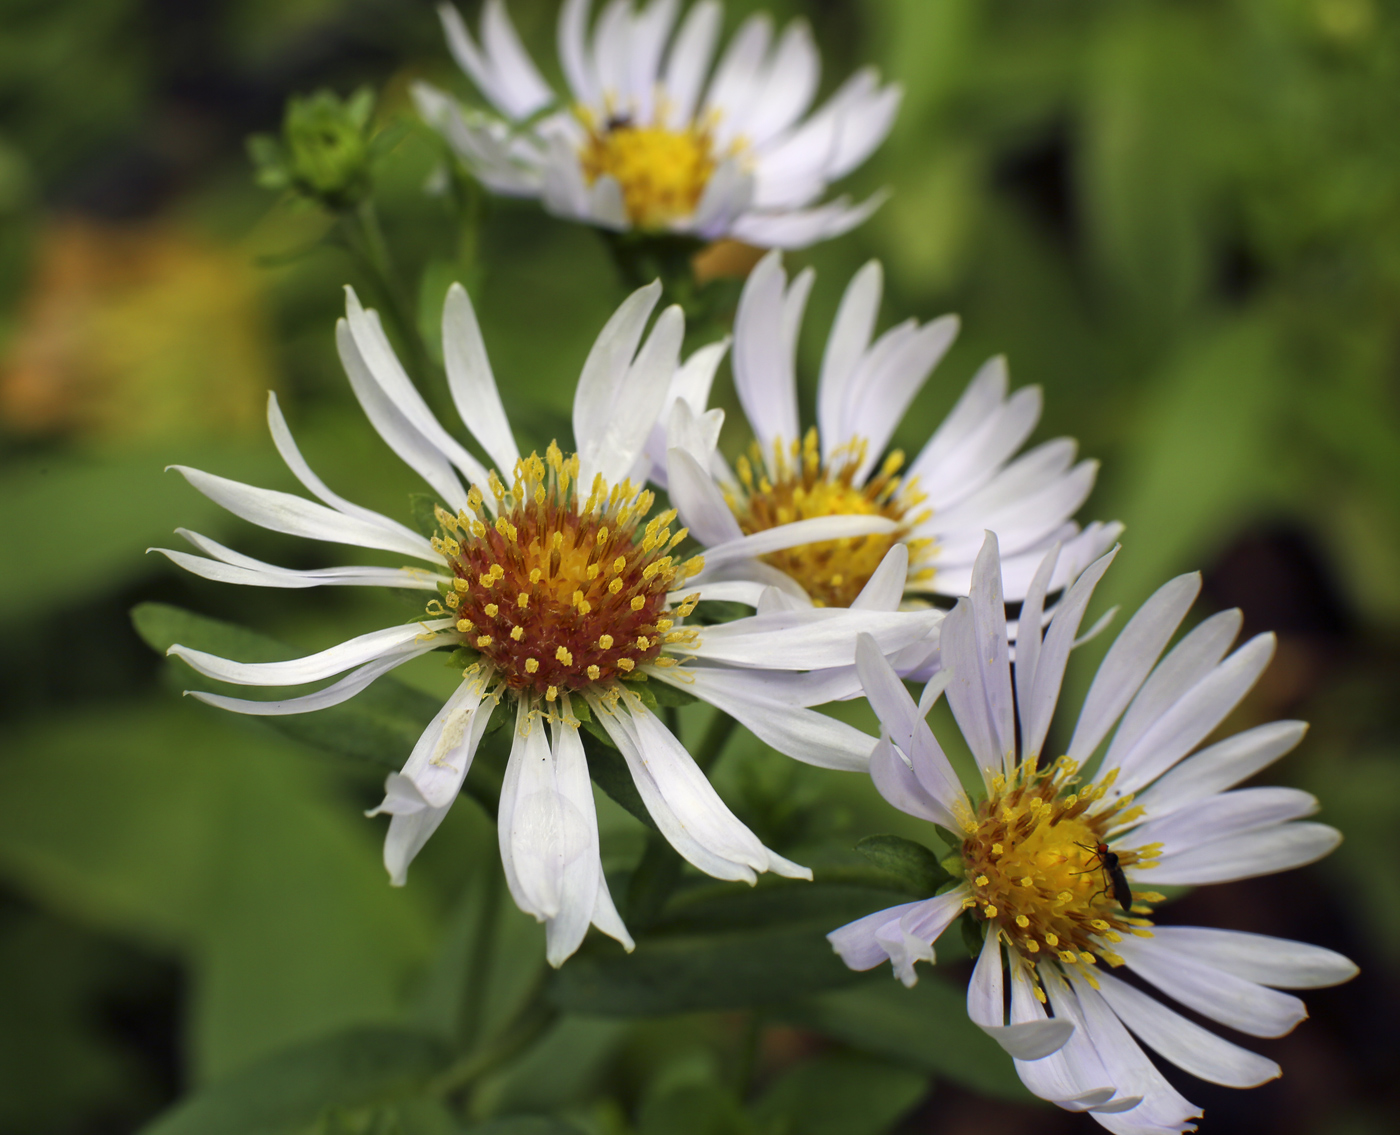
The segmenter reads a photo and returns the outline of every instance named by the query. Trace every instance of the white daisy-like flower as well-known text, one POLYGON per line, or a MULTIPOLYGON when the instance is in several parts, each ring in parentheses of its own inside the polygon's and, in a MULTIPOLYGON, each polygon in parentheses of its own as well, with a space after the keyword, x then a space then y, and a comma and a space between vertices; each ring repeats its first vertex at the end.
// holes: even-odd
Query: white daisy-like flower
POLYGON ((1304 722, 1280 721, 1249 729, 1197 750, 1250 690, 1274 653, 1273 635, 1261 634, 1230 653, 1242 621, 1237 609, 1209 617, 1162 655, 1201 587, 1197 573, 1167 582, 1129 621, 1106 656, 1090 689, 1065 756, 1045 762, 1042 751, 1071 647, 1090 597, 1114 553, 1097 560, 1070 588, 1041 636, 1037 629, 1057 554, 1047 555, 1026 595, 1011 665, 995 537, 989 535, 973 573, 971 597, 960 602, 941 627, 944 666, 917 706, 872 642, 862 639, 856 663, 883 730, 871 760, 871 775, 887 801, 960 837, 961 879, 933 898, 871 914, 828 935, 836 950, 852 969, 869 969, 888 959, 907 986, 916 982, 915 962, 934 962, 934 942, 961 914, 986 934, 968 990, 968 1015, 1012 1055, 1030 1091, 1069 1110, 1087 1111, 1114 1133, 1178 1132, 1202 1112, 1169 1085, 1138 1044, 1210 1083, 1244 1088, 1278 1077, 1279 1066, 1204 1029, 1111 972, 1122 966, 1184 1006, 1250 1036, 1283 1036, 1307 1015, 1302 1000, 1278 990, 1336 985, 1357 973, 1351 961, 1327 949, 1260 935, 1210 928, 1153 926, 1151 906, 1164 898, 1146 885, 1195 886, 1257 877, 1305 865, 1330 853, 1341 837, 1332 827, 1302 820, 1318 808, 1312 795, 1287 787, 1234 787, 1291 750, 1306 732, 1304 722), (969 798, 923 717, 944 686, 962 733, 982 769, 985 797, 969 798), (1091 780, 1081 774, 1116 724, 1117 728, 1091 780))
POLYGON ((843 608, 861 591, 893 545, 908 548, 908 592, 958 597, 968 594, 975 559, 986 531, 996 531, 1003 549, 1004 590, 1008 600, 1022 600, 1048 548, 1063 546, 1050 590, 1060 590, 1117 539, 1121 524, 1094 522, 1081 531, 1071 518, 1092 491, 1098 463, 1075 460, 1075 441, 1056 438, 1015 457, 1040 418, 1041 391, 1029 386, 1009 395, 1006 360, 995 357, 981 368, 956 405, 907 468, 900 450, 881 458, 903 414, 955 339, 959 321, 948 315, 922 326, 912 318, 873 339, 882 291, 882 267, 872 260, 854 276, 845 292, 828 338, 818 385, 816 426, 804 431, 799 420, 795 348, 814 273, 808 267, 789 283, 776 251, 759 263, 744 287, 735 322, 732 362, 737 392, 755 437, 750 454, 737 462, 737 477, 713 450, 719 431, 704 409, 709 388, 678 374, 668 415, 676 427, 663 478, 655 438, 651 446, 656 478, 666 485, 685 523, 705 542, 721 543, 820 516, 881 516, 893 524, 885 534, 786 547, 738 570, 780 585, 785 577, 813 604, 843 608))
POLYGON ((452 5, 439 8, 452 55, 501 117, 464 109, 453 98, 422 82, 412 88, 420 112, 487 188, 504 195, 539 198, 551 213, 613 230, 676 233, 707 240, 730 237, 763 247, 799 248, 839 235, 861 223, 881 202, 878 196, 854 206, 845 198, 818 203, 830 184, 862 164, 887 135, 900 101, 899 87, 882 84, 872 68, 860 70, 808 117, 820 75, 820 57, 806 21, 793 20, 775 40, 772 17, 757 13, 743 22, 710 74, 724 14, 721 3, 699 0, 676 28, 679 0, 654 0, 639 8, 629 0, 610 0, 589 34, 590 0, 565 0, 558 24, 558 51, 569 90, 563 102, 542 77, 521 43, 501 0, 486 0, 478 44, 452 5))
MULTIPOLYGON (((348 674, 319 692, 268 702, 197 693, 210 704, 250 715, 302 713, 341 703, 407 660, 441 647, 464 648, 473 655, 459 686, 422 735, 377 811, 392 815, 383 857, 396 884, 456 798, 492 714, 502 700, 512 703, 514 737, 499 804, 500 851, 510 889, 519 907, 548 924, 548 959, 557 966, 577 948, 591 924, 631 947, 602 875, 593 797, 578 724, 585 709, 601 724, 618 748, 657 827, 685 859, 716 878, 751 881, 764 870, 807 879, 811 872, 768 850, 728 809, 682 745, 638 695, 639 678, 676 685, 730 714, 780 751, 828 767, 863 769, 868 761, 869 736, 807 708, 834 695, 796 671, 851 665, 857 629, 870 629, 893 651, 930 632, 936 619, 884 613, 776 612, 709 627, 686 624, 705 588, 684 586, 704 557, 679 562, 673 554, 687 533, 673 530, 674 510, 648 518, 654 495, 630 482, 678 361, 684 318, 675 306, 663 312, 642 342, 661 285, 652 284, 628 297, 601 333, 583 367, 572 414, 578 453, 520 454, 512 435, 470 301, 460 285, 450 289, 443 314, 444 354, 453 400, 470 433, 511 482, 486 468, 436 420, 395 356, 377 317, 347 289, 347 316, 337 325, 337 346, 353 390, 378 434, 423 478, 438 500, 438 534, 431 538, 336 495, 306 464, 273 397, 268 418, 277 449, 297 479, 321 503, 179 466, 194 487, 247 521, 278 532, 401 554, 427 567, 344 567, 295 571, 257 561, 192 532, 181 532, 203 555, 160 549, 176 563, 206 578, 241 584, 289 588, 354 585, 420 589, 434 594, 421 621, 378 629, 299 660, 248 665, 177 645, 169 650, 210 678, 250 686, 293 686, 348 674)), ((757 601, 761 585, 734 581, 720 592, 757 601)), ((715 365, 712 350, 686 365, 715 365)))

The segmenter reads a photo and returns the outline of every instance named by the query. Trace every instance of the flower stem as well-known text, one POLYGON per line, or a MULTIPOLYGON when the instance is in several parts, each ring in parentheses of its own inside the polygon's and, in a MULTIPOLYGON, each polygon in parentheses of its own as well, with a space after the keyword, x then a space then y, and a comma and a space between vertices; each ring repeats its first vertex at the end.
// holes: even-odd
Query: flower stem
POLYGON ((482 1077, 515 1059, 539 1039, 558 1019, 559 1011, 544 998, 544 982, 543 978, 526 1005, 506 1029, 485 1044, 466 1053, 427 1084, 427 1093, 441 1098, 455 1095, 468 1089, 482 1077))

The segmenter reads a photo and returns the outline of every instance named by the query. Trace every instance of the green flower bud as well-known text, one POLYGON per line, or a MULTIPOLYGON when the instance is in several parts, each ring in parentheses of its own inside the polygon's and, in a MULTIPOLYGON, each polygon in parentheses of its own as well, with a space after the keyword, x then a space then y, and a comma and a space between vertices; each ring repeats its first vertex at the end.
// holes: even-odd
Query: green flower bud
POLYGON ((292 97, 287 104, 281 139, 259 134, 248 138, 248 150, 256 168, 256 183, 269 189, 287 189, 336 211, 351 209, 369 194, 372 151, 368 129, 375 96, 368 88, 362 88, 345 101, 329 91, 320 91, 308 97, 292 97))

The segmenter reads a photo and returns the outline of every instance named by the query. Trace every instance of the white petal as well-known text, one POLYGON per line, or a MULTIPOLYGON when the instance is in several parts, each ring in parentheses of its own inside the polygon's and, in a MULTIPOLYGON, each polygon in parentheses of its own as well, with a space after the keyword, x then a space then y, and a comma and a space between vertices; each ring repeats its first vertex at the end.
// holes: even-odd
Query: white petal
POLYGON ((898 542, 885 554, 879 566, 850 605, 849 609, 858 610, 894 611, 898 609, 903 596, 908 575, 908 546, 898 542))
POLYGON ((485 696, 484 677, 463 680, 420 737, 402 769, 402 775, 411 781, 427 806, 436 808, 450 804, 457 795, 474 758, 477 747, 488 726, 498 698, 485 696))
POLYGON ((684 318, 679 306, 673 305, 663 311, 615 392, 613 408, 600 433, 591 437, 585 453, 581 451, 581 485, 592 486, 592 472, 600 472, 609 486, 622 482, 638 462, 666 401, 667 384, 676 367, 684 331, 684 318))
POLYGON ((967 996, 969 1017, 1014 1058, 1024 1060, 1039 1059, 1061 1049, 1075 1029, 1068 1021, 1050 1019, 1007 1025, 1001 951, 999 935, 993 927, 987 934, 969 986, 967 996))
POLYGON ((1119 725, 1104 761, 1104 771, 1119 766, 1123 755, 1135 746, 1144 733, 1184 694, 1211 671, 1225 655, 1238 633, 1243 618, 1237 609, 1219 613, 1205 620, 1184 637, 1154 669, 1130 704, 1119 725))
POLYGON ((851 399, 850 388, 861 359, 869 345, 879 311, 883 282, 882 268, 878 260, 870 260, 853 276, 844 293, 826 343, 818 387, 818 423, 823 460, 828 460, 833 449, 849 439, 850 431, 844 416, 851 399))
POLYGON ((1253 638, 1198 682, 1146 729, 1134 747, 1121 753, 1117 765, 1123 771, 1115 785, 1115 791, 1124 793, 1135 792, 1169 769, 1214 730, 1239 703, 1253 686, 1273 656, 1276 639, 1267 632, 1253 638))
MULTIPOLYGON (((1044 981, 1045 991, 1055 1010, 1055 1016, 1074 1025, 1074 1032, 1059 1050, 1037 1060, 1015 1060, 1015 1067, 1024 1084, 1036 1095, 1070 1111, 1098 1110, 1107 1105, 1119 1110, 1136 1105, 1137 1100, 1124 1100, 1111 1106, 1116 1091, 1091 1042, 1078 1023, 1077 1004, 1066 988, 1056 986, 1051 976, 1044 981)), ((1014 965, 1010 971, 1012 982, 1012 1023, 1017 1024, 1048 1019, 1048 1014, 1035 995, 1030 970, 1014 965)))
POLYGON ((433 573, 412 569, 349 567, 301 570, 283 569, 268 564, 253 568, 196 556, 176 550, 153 548, 147 551, 159 552, 184 569, 204 578, 233 584, 291 589, 303 589, 321 586, 363 586, 435 590, 438 581, 444 578, 433 573))
POLYGON ((786 278, 779 252, 771 252, 763 258, 746 280, 735 317, 732 361, 736 391, 766 460, 771 459, 774 442, 781 438, 789 443, 800 439, 794 362, 782 334, 786 278))
POLYGON ((1301 999, 1231 974, 1195 959, 1187 952, 1173 948, 1170 939, 1159 939, 1154 933, 1153 939, 1126 938, 1115 947, 1133 971, 1181 1004, 1211 1019, 1249 1035, 1264 1037, 1277 1037, 1287 1034, 1308 1015, 1301 999))
POLYGON ((747 118, 753 109, 752 97, 759 70, 767 54, 772 34, 772 18, 766 13, 755 13, 746 19, 732 37, 717 66, 705 99, 705 112, 719 111, 720 115, 716 130, 715 143, 722 149, 743 132, 747 118))
POLYGON ((423 637, 423 641, 452 624, 450 619, 396 626, 368 633, 304 658, 269 663, 241 663, 175 644, 166 653, 179 657, 200 673, 215 679, 241 685, 294 685, 318 681, 400 650, 423 637))
POLYGON ((754 147, 759 147, 791 126, 809 107, 816 92, 820 74, 820 57, 813 41, 810 27, 805 20, 795 19, 787 25, 774 50, 766 74, 752 95, 752 109, 744 128, 744 134, 754 147))
POLYGON ((819 241, 839 236, 857 227, 872 215, 888 198, 888 192, 881 191, 872 194, 858 205, 850 206, 848 198, 842 197, 815 208, 766 213, 755 210, 738 217, 730 232, 735 238, 760 247, 788 250, 801 249, 819 241))
POLYGON ((1041 633, 1045 622, 1044 611, 1045 599, 1062 546, 1057 543, 1052 546, 1039 567, 1023 602, 1014 633, 1015 644, 1013 677, 1022 737, 1030 732, 1032 698, 1035 676, 1043 643, 1041 633))
POLYGON ((1356 965, 1342 955, 1322 947, 1264 935, 1205 927, 1154 927, 1154 938, 1163 948, 1251 982, 1288 989, 1329 987, 1350 980, 1358 971, 1356 965))
POLYGON ((287 493, 250 486, 199 470, 177 465, 169 467, 178 471, 199 491, 235 515, 266 529, 312 539, 396 552, 439 564, 443 561, 425 538, 406 530, 402 533, 352 517, 287 493))
POLYGON ((409 865, 445 817, 452 805, 448 804, 438 809, 424 808, 413 812, 393 813, 385 841, 383 855, 383 861, 393 886, 403 886, 406 882, 406 873, 409 865))
POLYGON ((1102 997, 1124 1023, 1141 1039, 1166 1059, 1194 1075, 1209 1082, 1240 1088, 1255 1087, 1281 1075, 1281 1070, 1276 1063, 1231 1043, 1188 1020, 1137 989, 1103 971, 1097 974, 1102 997))
POLYGON ((896 925, 902 916, 920 902, 912 902, 876 912, 845 925, 826 935, 834 950, 851 970, 866 971, 890 959, 888 952, 877 935, 888 927, 896 925))
POLYGON ((836 539, 849 539, 871 535, 885 535, 896 530, 897 524, 884 516, 851 514, 823 516, 779 525, 706 549, 704 570, 699 578, 707 578, 718 568, 787 548, 836 539))
POLYGON ((942 814, 935 822, 951 830, 958 830, 955 813, 958 802, 965 797, 957 776, 912 698, 870 635, 863 633, 858 636, 855 663, 867 697, 884 730, 910 763, 910 768, 919 783, 942 814))
POLYGON ((439 423, 405 372, 385 334, 376 312, 364 310, 353 290, 347 287, 346 320, 353 340, 376 383, 412 427, 471 481, 481 484, 485 479, 485 469, 439 423))
POLYGON ((1090 757, 1139 689, 1199 593, 1202 578, 1198 572, 1179 576, 1162 586, 1141 607, 1120 633, 1101 664, 1087 696, 1067 752, 1070 758, 1081 763, 1090 757))
POLYGON ((1144 823, 1119 839, 1139 845, 1161 843, 1163 856, 1199 847, 1214 841, 1311 815, 1318 811, 1318 800, 1310 794, 1294 788, 1270 786, 1242 789, 1218 794, 1198 803, 1193 807, 1144 823))
POLYGON ((723 16, 723 7, 715 0, 702 0, 691 7, 673 41, 666 63, 664 83, 670 111, 667 122, 670 127, 678 130, 688 126, 693 118, 718 39, 723 16))
POLYGON ((647 321, 661 294, 659 281, 631 293, 609 320, 595 342, 583 367, 576 390, 573 412, 573 429, 580 458, 588 473, 579 479, 586 492, 591 485, 594 472, 600 469, 608 456, 603 448, 647 321))
POLYGON ((379 677, 407 661, 435 648, 436 643, 410 645, 368 663, 329 687, 311 694, 289 699, 273 700, 238 699, 202 691, 186 691, 189 695, 204 703, 233 712, 256 716, 290 715, 311 712, 341 704, 369 686, 379 677))
POLYGON ((762 741, 785 755, 819 767, 858 771, 866 770, 874 739, 852 726, 821 713, 766 694, 764 685, 753 683, 753 674, 692 666, 679 675, 663 670, 656 670, 655 678, 688 691, 736 719, 762 741), (682 680, 687 674, 690 678, 689 684, 682 680))
POLYGON ((557 30, 558 52, 562 69, 577 102, 586 105, 594 105, 601 99, 598 81, 585 45, 589 11, 591 0, 566 0, 560 12, 557 30))
POLYGON ((1236 785, 1291 751, 1302 739, 1308 728, 1306 722, 1285 720, 1255 727, 1225 739, 1196 753, 1179 764, 1135 799, 1148 817, 1166 816, 1236 785))
POLYGON ((694 657, 732 665, 771 669, 818 669, 854 664, 856 635, 862 632, 872 635, 882 651, 891 653, 926 637, 942 618, 941 611, 881 612, 823 608, 758 615, 702 629, 699 643, 688 650, 694 657))
MULTIPOLYGON (((339 356, 354 393, 372 426, 390 448, 432 488, 443 502, 453 509, 465 508, 466 493, 446 456, 408 418, 380 384, 355 339, 346 320, 337 321, 336 339, 339 356)), ((484 483, 485 473, 482 469, 480 480, 484 483)))
MULTIPOLYGON (((1078 629, 1096 586, 1116 554, 1116 548, 1090 566, 1070 588, 1058 606, 1039 652, 1028 714, 1029 726, 1022 740, 1022 758, 1038 756, 1047 734, 1060 689, 1069 655, 1075 644, 1078 629)), ((1038 635, 1038 630, 1032 629, 1031 634, 1038 635)))
POLYGON ((448 289, 442 316, 444 361, 454 403, 467 428, 487 452, 504 478, 508 478, 519 456, 492 371, 473 306, 465 289, 457 282, 448 289))
POLYGON ((1143 880, 1156 884, 1202 885, 1257 877, 1293 869, 1325 857, 1341 842, 1341 834, 1327 825, 1308 822, 1297 822, 1254 831, 1164 856, 1157 867, 1143 874, 1143 880))
POLYGON ((1013 709, 1004 607, 1001 591, 996 535, 988 532, 973 573, 971 597, 961 601, 944 622, 941 633, 941 662, 953 675, 947 689, 948 702, 980 768, 1009 772, 1015 763, 1013 709))

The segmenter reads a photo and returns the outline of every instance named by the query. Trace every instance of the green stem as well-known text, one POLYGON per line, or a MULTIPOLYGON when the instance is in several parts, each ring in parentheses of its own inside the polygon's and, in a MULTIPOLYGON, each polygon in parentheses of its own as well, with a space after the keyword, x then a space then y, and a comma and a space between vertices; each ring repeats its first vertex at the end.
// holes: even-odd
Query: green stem
POLYGON ((414 369, 423 377, 438 370, 423 339, 414 314, 414 307, 393 262, 372 199, 366 198, 353 209, 341 213, 340 217, 347 245, 374 287, 386 315, 397 332, 400 340, 413 357, 414 369))
POLYGON ((702 771, 708 771, 724 750, 737 725, 737 720, 717 709, 693 757, 696 763, 702 771))
POLYGON ((543 980, 522 1011, 505 1030, 487 1044, 465 1054, 426 1085, 428 1094, 442 1098, 451 1096, 468 1089, 482 1077, 507 1064, 533 1045, 558 1019, 560 1013, 543 998, 543 980))
POLYGON ((741 1100, 747 1097, 757 1068, 762 1036, 762 1022, 758 1011, 751 1011, 745 1024, 736 1057, 734 1086, 736 1093, 741 1100))

